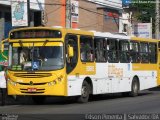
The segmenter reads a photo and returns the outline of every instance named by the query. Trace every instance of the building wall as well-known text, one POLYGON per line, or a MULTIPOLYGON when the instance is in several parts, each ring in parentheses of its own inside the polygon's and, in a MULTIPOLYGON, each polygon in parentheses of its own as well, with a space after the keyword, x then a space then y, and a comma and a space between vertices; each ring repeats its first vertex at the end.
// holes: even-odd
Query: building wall
POLYGON ((107 8, 105 8, 104 11, 105 17, 104 15, 103 21, 104 19, 103 29, 102 27, 103 30, 101 31, 114 32, 119 32, 119 20, 121 19, 119 19, 121 15, 118 10, 111 9, 107 8))
POLYGON ((80 1, 80 7, 85 8, 86 9, 88 9, 86 10, 85 10, 80 8, 79 11, 79 20, 78 27, 81 29, 89 30, 93 30, 105 32, 119 32, 119 16, 121 16, 120 12, 118 12, 120 11, 116 9, 112 9, 105 7, 101 7, 97 6, 97 4, 92 2, 80 1), (112 14, 116 14, 118 17, 116 21, 113 17, 114 15, 112 14), (107 17, 107 13, 110 12, 111 15, 107 17), (88 10, 90 10, 88 12, 87 10, 88 10))
MULTIPOLYGON (((40 10, 44 9, 44 6, 45 0, 30 0, 30 8, 34 10, 40 10), (41 5, 41 3, 42 3, 42 4, 41 5)), ((10 7, 11 3, 11 0, 3 0, 5 1, 0 1, 0 5, 9 5, 10 7)))
MULTIPOLYGON (((50 26, 61 26, 62 24, 62 18, 61 20, 62 16, 62 13, 61 15, 62 11, 62 10, 64 6, 60 5, 62 4, 62 1, 60 0, 45 0, 46 3, 50 5, 46 5, 45 8, 45 19, 48 19, 46 21, 46 25, 44 25, 49 27, 50 26)), ((65 27, 64 24, 63 27, 65 27)))
MULTIPOLYGON (((8 1, 1 1, 0 4, 0 26, 1 24, 0 29, 0 40, 1 42, 2 38, 6 38, 8 36, 8 32, 12 29, 11 19, 12 21, 11 16, 11 4, 10 0, 8 1)), ((31 26, 37 25, 38 27, 38 24, 41 24, 41 19, 38 19, 41 18, 41 11, 44 10, 44 0, 30 0, 31 4, 30 3, 31 13, 30 18, 32 18, 31 21, 31 26), (36 20, 33 19, 37 18, 36 20)))
MULTIPOLYGON (((97 3, 86 1, 80 0, 79 3, 79 12, 78 17, 79 15, 77 26, 77 28, 87 30, 92 30, 106 32, 119 32, 119 22, 116 23, 112 18, 110 19, 106 19, 105 12, 106 10, 110 10, 110 12, 117 12, 115 13, 119 14, 119 12, 116 7, 116 10, 105 7, 100 7, 97 3)), ((61 26, 65 27, 65 25, 63 23, 64 18, 65 20, 65 16, 61 13, 65 13, 63 12, 63 8, 64 6, 62 4, 63 1, 64 0, 46 0, 46 3, 51 5, 46 5, 45 9, 46 11, 46 18, 48 19, 46 25, 47 26, 61 26), (61 5, 55 5, 57 4, 61 4, 61 5)))
POLYGON ((79 17, 78 28, 86 30, 97 30, 98 23, 99 23, 98 19, 99 19, 97 16, 96 12, 98 12, 96 5, 96 4, 89 2, 83 1, 79 1, 79 7, 80 5, 79 12, 79 17))
POLYGON ((0 12, 1 16, 0 17, 0 34, 1 32, 0 37, 0 42, 3 38, 7 37, 7 34, 9 34, 5 32, 10 30, 6 27, 4 26, 9 26, 10 29, 9 23, 11 22, 11 8, 8 6, 4 6, 0 4, 0 9, 1 7, 0 12))

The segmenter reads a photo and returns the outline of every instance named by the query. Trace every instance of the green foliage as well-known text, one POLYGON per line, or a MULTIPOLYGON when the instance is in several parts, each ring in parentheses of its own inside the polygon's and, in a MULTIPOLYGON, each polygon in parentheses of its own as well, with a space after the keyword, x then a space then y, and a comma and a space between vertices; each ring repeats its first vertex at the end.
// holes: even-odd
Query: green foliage
MULTIPOLYGON (((155 6, 156 0, 132 0, 131 7, 133 11, 134 9, 134 12, 133 17, 140 21, 144 22, 145 23, 150 22, 150 18, 152 17, 153 22, 151 23, 154 23, 155 19, 155 6)), ((154 27, 153 30, 154 32, 154 27)))
POLYGON ((132 2, 131 7, 135 9, 137 11, 135 15, 134 16, 134 17, 143 22, 150 22, 150 18, 152 17, 153 19, 155 15, 155 0, 132 0, 132 2))

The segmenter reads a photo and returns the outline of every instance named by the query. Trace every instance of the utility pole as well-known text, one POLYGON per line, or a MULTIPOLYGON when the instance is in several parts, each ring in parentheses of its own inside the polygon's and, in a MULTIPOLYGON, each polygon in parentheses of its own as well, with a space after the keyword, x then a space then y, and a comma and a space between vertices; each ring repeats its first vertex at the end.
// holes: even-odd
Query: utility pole
POLYGON ((27 5, 28 11, 27 9, 28 15, 28 26, 30 26, 30 0, 27 0, 27 5))
POLYGON ((66 0, 66 28, 71 28, 71 1, 70 0, 66 0))
POLYGON ((159 0, 156 0, 156 10, 155 23, 155 35, 156 39, 159 39, 159 0))
POLYGON ((153 21, 151 16, 150 21, 150 25, 151 23, 150 28, 150 38, 153 38, 152 32, 152 28, 153 26, 152 25, 153 21))

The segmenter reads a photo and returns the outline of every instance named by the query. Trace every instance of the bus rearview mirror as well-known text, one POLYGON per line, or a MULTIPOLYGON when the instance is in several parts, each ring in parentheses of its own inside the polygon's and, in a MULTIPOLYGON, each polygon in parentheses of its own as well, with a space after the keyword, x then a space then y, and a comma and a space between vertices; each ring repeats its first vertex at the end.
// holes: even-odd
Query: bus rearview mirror
POLYGON ((2 40, 1 45, 1 53, 5 52, 4 51, 4 42, 2 40))

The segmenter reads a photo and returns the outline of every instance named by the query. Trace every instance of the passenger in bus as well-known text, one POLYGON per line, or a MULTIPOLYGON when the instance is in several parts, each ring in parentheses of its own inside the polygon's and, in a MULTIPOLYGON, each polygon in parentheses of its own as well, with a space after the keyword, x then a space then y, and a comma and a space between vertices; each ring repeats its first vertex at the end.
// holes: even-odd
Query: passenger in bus
POLYGON ((83 43, 81 43, 81 59, 82 61, 86 61, 87 60, 87 56, 86 58, 87 54, 86 56, 85 44, 83 43))
POLYGON ((90 47, 89 43, 85 42, 87 43, 81 43, 81 60, 84 61, 91 61, 89 60, 93 59, 93 54, 91 50, 91 45, 90 47))
POLYGON ((131 62, 135 62, 136 56, 135 51, 132 49, 130 49, 130 58, 131 62))
POLYGON ((20 53, 20 64, 22 64, 28 60, 28 51, 24 49, 22 49, 20 53))
POLYGON ((91 50, 90 49, 87 53, 87 61, 93 61, 93 54, 91 50))
POLYGON ((18 63, 18 53, 16 49, 13 49, 13 58, 12 63, 15 65, 19 64, 18 63))
POLYGON ((103 49, 104 45, 103 47, 103 41, 99 41, 101 42, 97 42, 96 45, 96 54, 95 52, 96 56, 96 61, 105 61, 104 48, 103 49))

